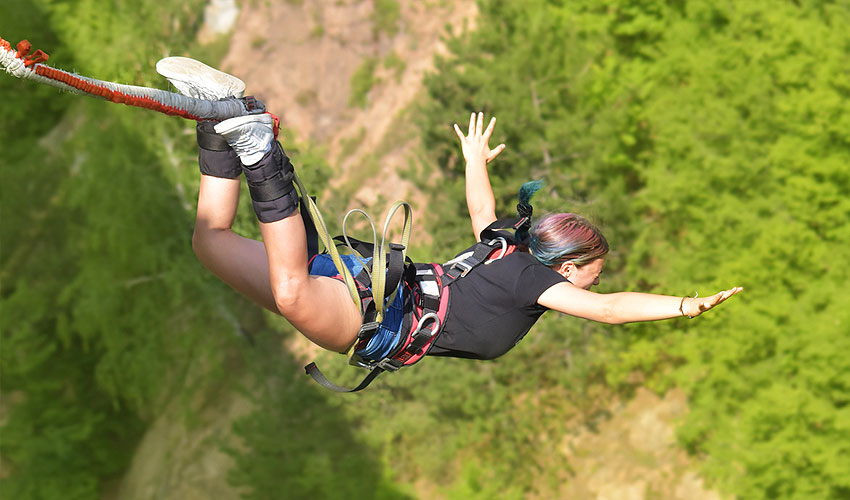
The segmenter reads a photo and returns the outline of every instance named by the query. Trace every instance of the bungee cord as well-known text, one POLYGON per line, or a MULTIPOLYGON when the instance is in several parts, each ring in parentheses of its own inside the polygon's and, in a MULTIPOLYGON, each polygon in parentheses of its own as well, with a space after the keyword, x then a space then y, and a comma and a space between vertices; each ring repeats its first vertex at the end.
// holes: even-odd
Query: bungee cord
MULTIPOLYGON (((47 85, 68 92, 102 99, 115 103, 147 109, 169 115, 197 121, 220 121, 240 116, 267 112, 263 104, 252 97, 239 98, 229 97, 214 101, 196 98, 155 88, 122 84, 92 78, 46 65, 49 55, 40 49, 33 52, 31 43, 26 39, 14 46, 0 35, 0 68, 15 77, 47 85)), ((306 204, 306 210, 317 228, 318 236, 342 277, 355 304, 360 307, 360 298, 356 283, 348 268, 342 262, 339 252, 330 235, 323 217, 298 175, 294 173, 293 180, 301 195, 302 202, 306 204)), ((404 219, 402 234, 402 258, 405 258, 411 232, 411 207, 405 202, 396 202, 388 212, 380 245, 378 245, 374 222, 364 211, 357 209, 347 214, 343 222, 343 235, 346 245, 362 264, 362 259, 352 246, 345 230, 345 223, 352 212, 362 213, 371 223, 373 235, 372 269, 386 270, 387 235, 390 221, 399 209, 403 209, 404 219)), ((386 272, 371 273, 376 306, 376 321, 381 323, 386 306, 392 303, 398 290, 389 291, 385 299, 386 272)), ((395 343, 397 335, 389 334, 372 339, 364 350, 363 355, 387 352, 395 343)), ((349 361, 355 364, 360 357, 355 357, 355 347, 358 343, 358 338, 348 349, 349 361)), ((269 112, 274 119, 274 136, 279 134, 279 118, 269 112)))
POLYGON ((195 120, 223 120, 251 113, 244 101, 236 98, 230 98, 214 101, 194 98, 163 90, 140 86, 127 85, 95 79, 42 64, 49 59, 49 55, 39 49, 31 53, 33 47, 28 40, 21 41, 13 48, 10 42, 0 37, 0 67, 8 73, 18 78, 48 85, 69 92, 103 99, 116 103, 148 109, 169 115, 195 120))

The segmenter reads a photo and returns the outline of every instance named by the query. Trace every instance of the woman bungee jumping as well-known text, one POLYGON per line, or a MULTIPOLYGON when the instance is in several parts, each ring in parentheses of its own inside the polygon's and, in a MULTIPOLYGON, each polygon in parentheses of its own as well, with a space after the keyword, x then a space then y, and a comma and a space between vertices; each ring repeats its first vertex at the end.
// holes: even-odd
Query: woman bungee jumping
MULTIPOLYGON (((455 125, 465 160, 466 199, 477 244, 453 261, 441 266, 407 265, 396 294, 391 294, 379 323, 364 335, 364 313, 371 298, 367 284, 360 286, 362 303, 357 305, 328 255, 310 255, 307 250, 307 232, 299 207, 299 196, 293 185, 294 167, 275 137, 275 122, 270 114, 253 114, 217 122, 201 121, 197 127, 201 178, 193 248, 202 264, 232 287, 268 310, 281 315, 312 342, 331 351, 344 352, 356 345, 363 366, 396 369, 427 354, 480 359, 496 359, 514 346, 546 310, 553 310, 576 317, 611 324, 669 319, 682 316, 697 317, 743 290, 737 286, 702 299, 629 292, 601 294, 590 291, 599 281, 609 247, 604 235, 584 218, 570 213, 547 214, 530 224, 530 197, 540 185, 526 184, 520 192, 519 218, 499 225, 486 166, 506 148, 502 144, 491 150, 488 144, 496 122, 493 117, 485 129, 483 113, 472 113, 466 135, 455 125), (245 174, 263 241, 244 238, 232 232, 240 188, 239 174, 245 174), (380 338, 385 345, 364 355, 373 339, 380 338), (430 320, 434 323, 429 329, 422 326, 430 320), (444 296, 451 284, 450 300, 444 296), (427 337, 417 334, 428 329, 427 337)), ((214 99, 240 97, 244 84, 234 77, 197 63, 186 71, 186 61, 170 57, 156 67, 184 94, 214 99)), ((354 276, 363 276, 361 261, 346 255, 342 260, 354 276)))

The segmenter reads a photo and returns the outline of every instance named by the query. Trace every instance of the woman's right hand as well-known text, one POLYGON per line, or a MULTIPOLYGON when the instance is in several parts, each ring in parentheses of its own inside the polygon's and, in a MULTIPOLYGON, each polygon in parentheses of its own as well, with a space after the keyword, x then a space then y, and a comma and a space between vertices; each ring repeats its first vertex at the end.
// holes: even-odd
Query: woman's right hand
POLYGON ((732 296, 744 291, 742 287, 733 287, 732 289, 726 290, 705 298, 685 298, 682 302, 681 312, 690 318, 698 316, 723 302, 732 296))
POLYGON ((488 145, 489 139, 495 126, 496 118, 492 117, 485 131, 483 125, 483 111, 477 114, 473 112, 470 118, 468 135, 464 136, 457 124, 454 124, 455 131, 461 141, 462 152, 467 163, 478 163, 485 164, 490 162, 504 150, 506 144, 501 144, 491 150, 488 145))

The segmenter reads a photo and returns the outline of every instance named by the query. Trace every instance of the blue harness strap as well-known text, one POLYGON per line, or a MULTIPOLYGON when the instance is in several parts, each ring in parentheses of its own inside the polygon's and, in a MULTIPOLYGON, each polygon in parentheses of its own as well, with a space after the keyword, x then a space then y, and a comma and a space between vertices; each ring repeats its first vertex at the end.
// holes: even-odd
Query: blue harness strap
MULTIPOLYGON (((397 286, 397 292, 392 303, 386 306, 384 317, 373 333, 366 338, 360 339, 355 354, 367 362, 380 360, 389 355, 399 342, 403 325, 404 313, 403 307, 405 294, 403 286, 400 282, 397 286)), ((362 313, 366 310, 373 299, 371 289, 368 285, 368 275, 364 271, 364 265, 370 264, 371 258, 359 259, 355 255, 344 254, 339 256, 357 282, 360 293, 362 313)), ((318 254, 310 261, 309 274, 315 276, 325 276, 340 280, 342 277, 328 254, 318 254)))
MULTIPOLYGON (((482 232, 480 241, 445 264, 416 264, 403 260, 394 260, 391 252, 386 272, 388 279, 400 279, 396 298, 386 310, 386 316, 380 324, 368 322, 368 307, 374 307, 368 274, 360 260, 351 255, 342 255, 344 264, 350 269, 361 292, 361 302, 365 319, 356 346, 356 356, 352 357, 352 364, 371 370, 355 388, 344 388, 329 381, 313 362, 305 366, 306 373, 322 386, 336 392, 356 392, 365 388, 383 371, 393 371, 414 364, 423 358, 434 344, 442 331, 450 305, 450 285, 468 275, 471 270, 513 252, 518 247, 513 238, 499 229, 516 229, 529 221, 528 216, 495 221, 482 232), (403 264, 403 273, 392 268, 403 264), (380 335, 382 339, 371 342, 380 335)), ((327 269, 327 263, 317 262, 315 273, 311 263, 311 274, 317 273, 319 269, 327 269)), ((329 256, 325 260, 330 262, 332 277, 340 278, 329 256)), ((386 297, 393 289, 388 287, 386 297)), ((359 253, 369 254, 356 248, 359 253)))

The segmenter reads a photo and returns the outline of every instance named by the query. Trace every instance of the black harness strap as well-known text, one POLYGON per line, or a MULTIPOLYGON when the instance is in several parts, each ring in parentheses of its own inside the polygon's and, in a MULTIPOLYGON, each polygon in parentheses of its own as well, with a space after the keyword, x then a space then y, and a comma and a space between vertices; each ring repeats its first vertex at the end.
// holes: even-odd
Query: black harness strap
MULTIPOLYGON (((423 354, 433 343, 442 330, 447 311, 443 311, 444 315, 441 319, 438 314, 443 294, 449 293, 449 286, 486 261, 499 247, 489 243, 500 240, 505 246, 516 245, 511 236, 497 231, 501 229, 515 229, 528 222, 528 217, 497 220, 481 232, 481 241, 467 249, 465 258, 455 259, 451 265, 442 267, 442 275, 437 278, 433 264, 415 264, 401 257, 404 246, 391 243, 387 267, 387 281, 386 296, 396 290, 404 274, 408 273, 406 279, 415 302, 421 311, 406 313, 401 332, 407 332, 408 337, 391 354, 369 366, 365 364, 360 366, 371 368, 369 372, 355 388, 345 388, 329 381, 314 363, 307 364, 305 370, 317 383, 330 390, 343 393, 357 392, 365 388, 384 371, 396 371, 402 367, 420 360, 423 354), (418 322, 415 332, 411 333, 413 313, 418 322)), ((364 311, 364 323, 358 335, 358 342, 367 341, 380 325, 374 321, 374 314, 364 311)), ((374 245, 349 238, 351 248, 362 255, 373 255, 374 245)), ((363 270, 355 280, 369 292, 371 281, 363 270)), ((342 237, 335 237, 336 241, 348 245, 342 237)), ((374 310, 374 299, 367 304, 374 310)))
MULTIPOLYGON (((309 260, 319 253, 318 233, 315 225, 307 210, 307 204, 302 200, 300 200, 300 212, 305 228, 308 260, 309 260)), ((312 196, 311 197, 315 204, 316 198, 312 196)))
POLYGON ((477 243, 472 250, 472 254, 463 259, 452 264, 449 268, 445 270, 445 281, 447 285, 468 274, 473 269, 486 260, 495 248, 483 243, 477 243))
POLYGON ((404 274, 405 262, 403 251, 405 248, 402 244, 391 243, 390 248, 389 257, 387 261, 387 265, 385 291, 386 298, 396 290, 404 274))
MULTIPOLYGON (((405 266, 411 262, 407 259, 403 257, 404 246, 396 243, 390 243, 390 250, 387 261, 385 293, 385 298, 395 291, 399 285, 404 274, 405 266)), ((368 257, 374 255, 374 245, 354 238, 349 238, 347 243, 342 236, 337 236, 332 239, 342 245, 348 246, 362 257, 368 257)), ((355 278, 360 284, 370 289, 372 284, 367 272, 362 279, 359 276, 355 278)))
MULTIPOLYGON (((379 375, 385 371, 396 371, 405 365, 411 357, 421 355, 424 349, 432 342, 442 329, 442 323, 438 318, 436 322, 428 319, 429 315, 436 318, 439 309, 441 288, 430 264, 412 264, 405 268, 407 284, 415 283, 419 285, 410 287, 411 294, 406 295, 406 300, 414 300, 421 309, 420 322, 409 343, 401 342, 394 352, 370 367, 370 371, 355 388, 345 388, 329 381, 314 362, 305 367, 305 371, 318 383, 327 389, 343 393, 357 392, 367 387, 379 375), (429 282, 433 285, 424 284, 429 282)), ((410 332, 412 328, 412 313, 405 314, 401 332, 410 332)), ((358 336, 360 340, 368 340, 370 333, 364 334, 364 330, 369 330, 374 333, 370 324, 364 324, 358 336)), ((373 324, 375 330, 379 326, 378 322, 373 324)), ((374 301, 370 301, 370 306, 374 306, 374 301)))
POLYGON ((292 177, 290 173, 276 172, 273 176, 258 183, 248 181, 248 185, 252 200, 259 201, 273 201, 282 197, 294 189, 292 182, 292 177))
POLYGON ((214 129, 215 124, 211 121, 200 121, 196 127, 197 143, 200 148, 211 151, 228 151, 232 149, 224 138, 224 137, 216 133, 214 129))
POLYGON ((369 373, 356 387, 348 389, 335 384, 331 382, 323 375, 314 362, 310 362, 305 368, 306 373, 312 377, 319 384, 326 388, 336 392, 347 393, 357 392, 367 387, 384 369, 376 365, 369 373))

